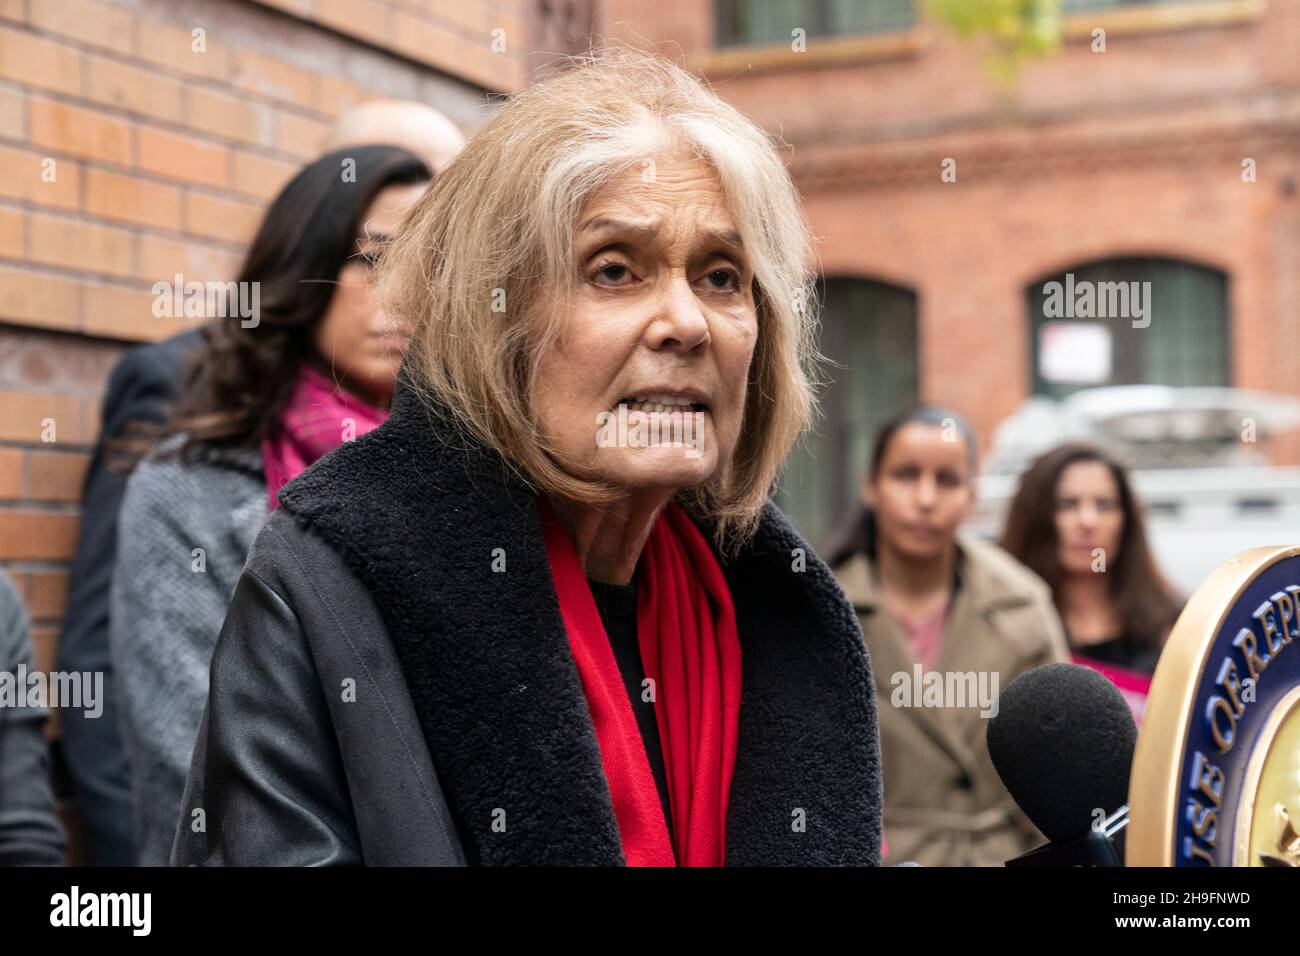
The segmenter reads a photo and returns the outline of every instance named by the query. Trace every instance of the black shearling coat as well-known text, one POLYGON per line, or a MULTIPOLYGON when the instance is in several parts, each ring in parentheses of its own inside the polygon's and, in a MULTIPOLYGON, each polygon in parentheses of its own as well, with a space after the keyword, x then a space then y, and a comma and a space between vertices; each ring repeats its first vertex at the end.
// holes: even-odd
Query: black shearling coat
MULTIPOLYGON (((174 865, 620 865, 625 862, 594 731, 560 615, 532 492, 495 456, 470 442, 399 379, 391 416, 383 426, 323 458, 286 487, 250 554, 214 654, 208 705, 195 749, 173 853, 174 865)), ((733 596, 742 650, 742 693, 738 745, 726 827, 726 865, 878 865, 880 858, 882 785, 873 682, 858 622, 835 579, 770 502, 752 542, 722 566, 733 596)))

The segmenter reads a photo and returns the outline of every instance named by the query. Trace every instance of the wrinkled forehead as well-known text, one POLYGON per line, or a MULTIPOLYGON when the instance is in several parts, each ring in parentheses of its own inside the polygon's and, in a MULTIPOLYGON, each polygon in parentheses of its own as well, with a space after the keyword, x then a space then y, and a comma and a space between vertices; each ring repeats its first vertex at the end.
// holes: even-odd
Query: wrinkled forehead
POLYGON ((647 242, 704 242, 723 245, 740 252, 742 244, 738 227, 716 171, 705 162, 680 153, 652 155, 616 175, 592 192, 579 212, 574 231, 575 245, 581 246, 604 239, 613 241, 620 237, 647 242))

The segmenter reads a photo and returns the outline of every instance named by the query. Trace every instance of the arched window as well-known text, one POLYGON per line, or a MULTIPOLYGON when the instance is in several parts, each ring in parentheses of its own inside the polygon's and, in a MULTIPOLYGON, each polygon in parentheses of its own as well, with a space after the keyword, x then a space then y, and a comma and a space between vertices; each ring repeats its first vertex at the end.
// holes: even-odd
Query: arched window
POLYGON ((1117 258, 1079 265, 1029 284, 1027 296, 1034 393, 1059 398, 1086 387, 1131 384, 1157 384, 1181 386, 1219 386, 1229 384, 1227 281, 1223 272, 1185 261, 1156 258, 1117 258))
POLYGON ((889 417, 916 402, 918 393, 917 296, 910 290, 875 281, 834 277, 824 279, 819 294, 823 304, 820 351, 835 363, 823 366, 822 377, 830 381, 821 393, 822 418, 795 448, 783 471, 777 501, 815 548, 824 548, 858 498, 858 487, 876 429, 889 417))

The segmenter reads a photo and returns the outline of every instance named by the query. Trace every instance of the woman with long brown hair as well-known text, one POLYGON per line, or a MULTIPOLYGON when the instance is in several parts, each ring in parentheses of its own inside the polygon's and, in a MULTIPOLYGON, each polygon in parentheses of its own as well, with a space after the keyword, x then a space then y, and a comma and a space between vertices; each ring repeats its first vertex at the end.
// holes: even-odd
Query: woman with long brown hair
POLYGON ((1072 650, 1080 662, 1151 676, 1164 641, 1180 609, 1181 600, 1159 570, 1148 543, 1144 516, 1122 465, 1105 450, 1087 443, 1068 443, 1041 455, 1023 475, 1008 514, 1001 545, 1049 584, 1072 650))
POLYGON ((232 592, 258 529, 275 506, 278 489, 317 459, 385 420, 408 335, 402 324, 389 321, 373 295, 374 268, 408 209, 424 190, 431 173, 417 157, 395 147, 374 145, 336 150, 301 169, 272 203, 247 254, 236 288, 246 308, 221 310, 229 317, 212 316, 194 372, 175 416, 131 475, 120 514, 118 556, 111 594, 110 644, 121 704, 123 738, 131 770, 138 863, 166 865, 177 822, 184 781, 207 693, 210 660, 232 592))

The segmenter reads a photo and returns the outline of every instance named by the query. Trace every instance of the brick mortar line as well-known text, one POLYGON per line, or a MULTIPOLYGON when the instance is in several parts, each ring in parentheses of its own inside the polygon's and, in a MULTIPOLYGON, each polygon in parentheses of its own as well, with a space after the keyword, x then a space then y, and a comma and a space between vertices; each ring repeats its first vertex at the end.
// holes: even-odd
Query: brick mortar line
MULTIPOLYGON (((231 71, 222 79, 218 80, 206 75, 186 73, 169 66, 145 59, 134 53, 125 54, 115 49, 89 45, 84 41, 46 30, 32 24, 0 18, 0 23, 15 26, 22 32, 58 45, 81 56, 92 55, 176 81, 185 86, 199 86, 217 92, 263 98, 270 105, 330 124, 336 118, 313 107, 304 107, 294 100, 272 98, 264 93, 252 93, 233 85, 231 71)), ((318 84, 321 79, 335 75, 306 69, 283 61, 276 61, 291 69, 309 74, 318 84)), ((177 26, 177 24, 154 20, 141 22, 177 26)), ((275 56, 257 51, 259 55, 275 61, 275 56)), ((223 41, 228 50, 238 50, 242 48, 231 47, 223 41)), ((86 71, 82 70, 83 90, 86 71)))
POLYGON ((138 235, 165 239, 172 241, 179 239, 189 240, 205 246, 218 246, 221 252, 242 252, 247 248, 248 242, 213 238, 201 233, 171 232, 158 226, 125 220, 111 219, 84 209, 67 209, 62 207, 42 205, 31 200, 0 196, 0 208, 15 208, 51 215, 57 218, 70 218, 93 225, 133 232, 138 235))
MULTIPOLYGON (((295 11, 272 8, 298 21, 335 34, 355 42, 389 54, 400 59, 411 59, 408 55, 394 47, 380 46, 361 35, 352 33, 317 18, 315 12, 304 14, 295 11)), ((439 27, 456 38, 471 42, 481 42, 486 49, 491 41, 490 32, 480 37, 475 37, 468 28, 454 21, 431 15, 426 11, 422 11, 422 15, 414 17, 432 26, 439 27)), ((527 12, 521 12, 510 17, 519 23, 523 32, 527 35, 530 26, 527 12)), ((384 3, 380 0, 380 5, 391 11, 405 13, 408 9, 384 3)), ((446 72, 444 68, 433 65, 421 60, 411 60, 426 67, 446 72)), ((510 54, 522 62, 525 52, 510 54)), ((522 46, 515 44, 512 49, 523 50, 522 46)), ((180 26, 175 22, 170 22, 171 26, 180 26)), ((493 5, 492 10, 499 11, 498 7, 493 5)))
MULTIPOLYGON (((17 451, 47 453, 58 455, 75 455, 84 456, 85 452, 70 448, 49 449, 51 445, 63 445, 62 441, 57 443, 31 442, 25 443, 9 439, 11 440, 0 440, 0 451, 17 451)), ((16 389, 2 389, 6 391, 19 391, 16 389)))
POLYGON ((111 219, 83 208, 73 209, 38 204, 32 200, 0 196, 0 208, 20 209, 27 212, 37 212, 59 218, 66 218, 92 225, 132 232, 137 235, 174 241, 178 239, 190 241, 199 245, 219 247, 217 251, 238 253, 246 250, 248 242, 213 238, 204 234, 168 231, 158 226, 125 220, 111 219))
MULTIPOLYGON (((125 281, 134 279, 152 287, 153 282, 164 281, 155 278, 151 281, 146 278, 139 278, 137 273, 134 269, 130 274, 97 272, 89 268, 75 270, 71 267, 64 266, 31 258, 16 259, 0 255, 0 268, 7 267, 19 268, 30 264, 49 270, 67 270, 66 275, 92 277, 98 280, 103 284, 108 284, 103 280, 114 279, 125 281)), ((138 260, 138 246, 133 244, 132 251, 132 260, 138 260)))
MULTIPOLYGON (((1300 140, 1300 131, 1277 131, 1258 129, 1217 139, 1194 138, 1172 143, 1155 139, 1097 144, 1085 149, 1084 142, 1059 143, 1051 149, 1036 151, 1033 147, 979 146, 965 153, 949 150, 966 169, 989 172, 979 183, 1004 181, 1026 170, 1055 171, 1066 169, 1081 175, 1103 175, 1132 165, 1165 165, 1198 156, 1230 155, 1233 145, 1247 145, 1251 139, 1283 141, 1300 140), (1098 158, 1110 160, 1106 168, 1095 165, 1098 158)), ((923 183, 938 179, 930 173, 944 153, 943 145, 937 144, 912 156, 886 161, 865 156, 809 159, 791 163, 788 168, 802 191, 810 194, 842 189, 866 190, 905 183, 923 183)))
MULTIPOLYGON (((47 388, 34 388, 29 385, 9 385, 0 383, 0 392, 14 392, 27 395, 61 396, 78 402, 89 403, 101 402, 103 395, 102 389, 93 393, 83 394, 47 388)), ((66 447, 71 450, 77 450, 87 447, 84 443, 61 440, 50 442, 45 442, 38 439, 2 439, 3 447, 10 448, 20 447, 25 449, 34 448, 66 447)))
POLYGON ((73 502, 67 501, 44 501, 29 499, 21 499, 11 502, 0 501, 0 515, 7 514, 16 514, 20 512, 32 512, 37 515, 70 516, 74 517, 81 515, 80 501, 73 502))
MULTIPOLYGON (((95 278, 94 282, 77 282, 80 287, 101 286, 108 286, 122 292, 145 292, 151 290, 153 283, 145 279, 128 279, 121 276, 106 276, 102 274, 71 270, 70 268, 31 260, 24 261, 20 266, 15 266, 13 260, 0 257, 0 271, 14 271, 31 274, 36 278, 75 280, 84 277, 95 278)), ((69 331, 55 328, 22 325, 26 328, 43 328, 50 332, 69 331)), ((0 316, 0 327, 9 321, 0 316)))
MULTIPOLYGON (((1017 113, 1015 121, 1007 121, 1002 112, 995 110, 969 112, 927 122, 910 118, 897 122, 841 129, 785 130, 785 138, 795 137, 803 148, 849 148, 867 146, 884 146, 968 135, 1036 134, 1070 130, 1097 120, 1122 120, 1136 126, 1144 117, 1164 118, 1197 107, 1235 111, 1237 117, 1248 114, 1263 94, 1279 100, 1300 99, 1300 83, 1279 81, 1226 92, 1188 93, 1157 99, 1108 101, 1102 106, 1092 103, 1086 107, 1068 106, 1017 113)), ((1240 126, 1252 120, 1228 120, 1225 125, 1240 126)))
POLYGON ((0 561, 0 565, 13 571, 13 565, 20 564, 25 566, 15 572, 27 574, 38 573, 42 574, 61 573, 66 573, 69 569, 66 561, 59 561, 52 559, 6 559, 0 561))
MULTIPOLYGON (((179 326, 173 332, 153 338, 137 338, 107 334, 101 331, 89 332, 84 329, 85 323, 84 319, 79 317, 78 328, 66 328, 18 321, 0 316, 0 330, 12 330, 23 333, 36 332, 70 337, 94 343, 117 344, 132 346, 157 342, 200 326, 179 326)), ((98 400, 95 396, 83 396, 76 393, 59 393, 89 401, 98 400)), ((158 321, 175 321, 165 318, 158 321)), ((9 386, 0 385, 0 389, 5 389, 9 386)), ((79 309, 84 305, 79 299, 79 309)))
MULTIPOLYGON (((155 183, 174 186, 199 187, 214 190, 224 190, 236 198, 251 204, 267 204, 272 197, 263 197, 256 194, 242 191, 233 186, 219 187, 184 179, 167 179, 158 174, 138 166, 135 159, 128 165, 121 165, 100 157, 90 157, 60 149, 38 145, 29 139, 17 140, 0 134, 0 145, 67 162, 90 164, 94 168, 134 178, 143 178, 155 183)), ((295 170, 305 165, 307 161, 285 160, 274 157, 258 156, 265 159, 269 158, 295 166, 295 170)), ((234 158, 232 154, 227 165, 228 173, 234 158)), ((136 153, 134 136, 132 154, 136 153)))
MULTIPOLYGON (((13 451, 40 452, 52 444, 57 444, 63 446, 74 446, 59 450, 58 454, 77 455, 89 458, 93 452, 96 443, 81 445, 75 445, 71 442, 45 443, 38 441, 30 442, 23 444, 9 440, 9 443, 4 446, 4 450, 13 451)), ((20 501, 27 500, 26 498, 13 499, 13 501, 20 501)))
MULTIPOLYGON (((223 147, 233 153, 239 151, 301 167, 307 161, 272 147, 231 139, 220 139, 210 132, 171 121, 123 110, 118 107, 86 100, 83 96, 19 85, 26 94, 27 104, 39 98, 67 106, 102 114, 115 121, 130 124, 132 166, 138 166, 138 138, 135 134, 142 127, 158 128, 168 133, 203 141, 205 145, 223 147)), ((26 118, 29 127, 31 118, 29 109, 26 118)), ((32 143, 29 133, 28 144, 32 143)))
POLYGON ((135 278, 134 274, 127 276, 117 273, 102 273, 88 270, 74 271, 69 267, 65 267, 54 264, 27 258, 17 260, 9 257, 0 256, 0 267, 12 267, 16 268, 31 264, 49 270, 67 269, 67 274, 93 277, 101 280, 112 278, 122 281, 128 279, 135 278))
MULTIPOLYGON (((487 87, 480 77, 454 72, 447 64, 434 64, 414 57, 397 49, 377 44, 361 36, 349 33, 313 18, 303 21, 313 24, 323 31, 348 40, 358 45, 388 56, 403 63, 412 64, 424 69, 436 72, 444 76, 478 88, 483 92, 503 92, 497 87, 487 87)), ((506 54, 522 69, 526 79, 527 73, 526 52, 519 46, 519 52, 506 54)), ((488 52, 495 56, 502 56, 493 52, 489 48, 488 52)))
MULTIPOLYGON (((186 180, 169 179, 153 171, 135 167, 125 167, 99 157, 87 157, 41 147, 27 138, 16 139, 0 131, 0 146, 48 158, 54 158, 89 169, 126 177, 152 184, 187 190, 203 195, 264 209, 269 200, 259 197, 251 198, 254 194, 240 192, 231 187, 223 187, 186 180)), ((0 80, 0 91, 12 85, 20 92, 25 92, 23 87, 0 80)), ((299 165, 305 165, 312 160, 301 160, 299 165)))
MULTIPOLYGON (((503 7, 501 0, 479 0, 480 6, 511 16, 522 21, 527 19, 527 13, 516 8, 512 11, 503 7)), ((412 0, 379 0, 396 9, 413 9, 420 10, 426 17, 430 14, 412 0)), ((299 16, 289 11, 290 16, 299 16)))
MULTIPOLYGON (((255 3, 261 15, 278 14, 366 49, 380 53, 402 63, 414 64, 423 69, 437 72, 456 81, 487 90, 480 78, 452 71, 455 64, 434 64, 414 57, 395 48, 377 43, 364 37, 317 19, 314 9, 311 13, 303 14, 296 11, 265 7, 255 3)), ((135 13, 137 23, 153 23, 191 31, 197 24, 187 24, 177 20, 141 19, 139 14, 135 13)), ((476 39, 466 29, 458 27, 446 31, 467 42, 481 42, 486 49, 491 38, 490 34, 476 39)), ((527 52, 522 44, 512 45, 507 55, 527 72, 527 52)), ((529 25, 527 14, 516 16, 526 37, 529 25)), ((452 21, 431 20, 426 16, 421 18, 430 25, 439 26, 452 21)), ((287 65, 320 76, 331 76, 291 64, 287 65)), ((229 50, 242 49, 221 39, 222 44, 229 50)), ((254 52, 274 59, 272 55, 253 47, 254 52)))

